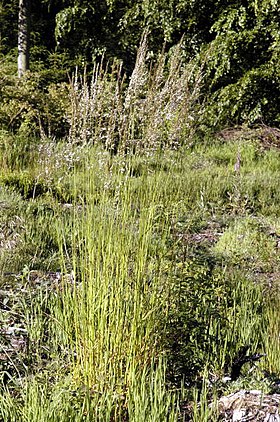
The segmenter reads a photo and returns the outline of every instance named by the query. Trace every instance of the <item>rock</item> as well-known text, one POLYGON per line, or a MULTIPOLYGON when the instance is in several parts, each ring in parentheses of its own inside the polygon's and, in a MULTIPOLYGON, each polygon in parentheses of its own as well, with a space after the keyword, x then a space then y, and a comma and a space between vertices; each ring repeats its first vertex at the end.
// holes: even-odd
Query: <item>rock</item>
MULTIPOLYGON (((249 391, 243 390, 221 397, 218 401, 218 409, 220 417, 219 420, 226 422, 244 422, 248 421, 261 422, 280 422, 279 408, 280 400, 280 394, 265 394, 259 390, 253 390, 249 391)), ((214 407, 214 404, 210 405, 214 407)))

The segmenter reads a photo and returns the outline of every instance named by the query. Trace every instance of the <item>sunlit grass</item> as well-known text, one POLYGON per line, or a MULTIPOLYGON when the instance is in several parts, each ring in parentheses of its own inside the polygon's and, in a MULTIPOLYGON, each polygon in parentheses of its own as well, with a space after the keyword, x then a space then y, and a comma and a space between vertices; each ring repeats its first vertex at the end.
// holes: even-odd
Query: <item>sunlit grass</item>
MULTIPOLYGON (((230 372, 230 367, 239 348, 249 344, 249 353, 266 353, 247 383, 261 382, 262 371, 279 375, 279 338, 277 281, 269 286, 268 274, 279 272, 276 239, 279 228, 279 210, 276 193, 265 202, 266 194, 275 189, 278 170, 273 152, 254 154, 252 145, 242 147, 244 162, 239 175, 233 169, 237 148, 216 145, 210 148, 198 146, 192 150, 170 151, 140 156, 112 156, 98 148, 87 148, 72 165, 56 172, 55 162, 57 150, 53 150, 45 163, 32 167, 32 174, 45 166, 51 169, 50 188, 39 197, 27 199, 9 191, 9 183, 1 193, 5 211, 0 220, 5 242, 16 239, 12 249, 1 249, 2 283, 5 289, 5 271, 14 271, 17 280, 16 297, 6 303, 28 333, 28 349, 10 357, 11 367, 7 376, 2 369, 1 413, 3 421, 156 421, 182 421, 186 401, 193 410, 193 420, 216 420, 215 412, 207 406, 223 388, 220 379, 230 372), (34 269, 59 272, 59 281, 45 282, 43 276, 32 279, 34 269), (59 187, 62 196, 55 196, 59 187), (264 181, 265 168, 269 177, 264 181), (267 191, 262 190, 265 182, 268 187, 267 191)), ((1 318, 4 328, 8 323, 5 309, 1 318)))

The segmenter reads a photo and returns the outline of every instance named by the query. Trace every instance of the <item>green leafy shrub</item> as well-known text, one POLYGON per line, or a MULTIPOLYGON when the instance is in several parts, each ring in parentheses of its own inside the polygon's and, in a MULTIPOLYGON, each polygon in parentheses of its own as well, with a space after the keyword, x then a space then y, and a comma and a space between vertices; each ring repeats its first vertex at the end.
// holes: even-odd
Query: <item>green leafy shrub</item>
POLYGON ((12 172, 14 173, 1 175, 0 180, 0 184, 18 193, 25 199, 30 199, 47 193, 49 189, 48 185, 41 180, 34 178, 30 173, 26 172, 18 172, 20 173, 12 172))
POLYGON ((71 192, 71 182, 60 183, 59 181, 47 180, 40 176, 35 176, 31 173, 26 171, 20 172, 14 172, 9 174, 7 173, 0 175, 0 186, 3 186, 13 192, 20 194, 22 198, 27 200, 32 199, 43 196, 52 197, 61 202, 72 202, 74 197, 71 192))
POLYGON ((68 130, 68 125, 66 119, 66 112, 68 105, 68 91, 66 83, 49 83, 45 78, 44 72, 27 72, 25 76, 20 79, 13 73, 10 72, 8 64, 4 68, 6 71, 0 80, 0 119, 3 128, 24 137, 45 136, 50 136, 54 135, 60 137, 65 135, 68 130))

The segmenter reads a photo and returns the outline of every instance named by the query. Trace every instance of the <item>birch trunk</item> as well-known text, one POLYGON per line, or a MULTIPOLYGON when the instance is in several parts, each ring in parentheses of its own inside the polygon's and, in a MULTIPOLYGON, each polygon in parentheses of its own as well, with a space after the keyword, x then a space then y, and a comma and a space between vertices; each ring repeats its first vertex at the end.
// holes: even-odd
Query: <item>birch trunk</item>
POLYGON ((19 0, 19 5, 18 28, 18 75, 20 79, 29 68, 29 52, 30 30, 30 0, 19 0))

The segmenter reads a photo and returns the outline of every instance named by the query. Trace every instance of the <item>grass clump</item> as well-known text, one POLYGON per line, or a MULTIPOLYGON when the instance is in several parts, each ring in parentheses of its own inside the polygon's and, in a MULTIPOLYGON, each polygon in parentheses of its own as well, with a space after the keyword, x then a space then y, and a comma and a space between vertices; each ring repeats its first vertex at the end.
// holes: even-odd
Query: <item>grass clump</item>
POLYGON ((233 224, 223 234, 215 246, 215 252, 223 254, 228 258, 233 260, 241 265, 244 261, 248 263, 247 266, 251 261, 251 267, 255 266, 260 269, 262 266, 266 266, 268 265, 273 266, 275 261, 277 260, 277 250, 275 247, 275 241, 272 236, 269 235, 269 230, 254 218, 246 217, 239 220, 237 218, 233 224))

